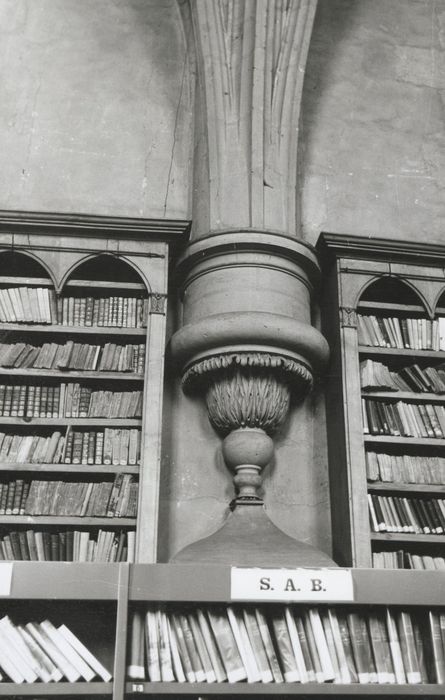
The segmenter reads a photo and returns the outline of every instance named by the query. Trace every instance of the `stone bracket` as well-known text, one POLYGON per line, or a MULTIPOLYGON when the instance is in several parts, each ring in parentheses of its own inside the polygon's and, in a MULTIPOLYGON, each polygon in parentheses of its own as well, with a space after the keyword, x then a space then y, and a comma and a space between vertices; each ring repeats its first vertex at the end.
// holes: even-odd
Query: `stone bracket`
POLYGON ((149 314, 155 314, 166 315, 166 303, 167 295, 155 292, 150 294, 150 299, 149 314))
POLYGON ((357 317, 356 310, 351 307, 340 307, 340 322, 342 327, 357 328, 357 317))

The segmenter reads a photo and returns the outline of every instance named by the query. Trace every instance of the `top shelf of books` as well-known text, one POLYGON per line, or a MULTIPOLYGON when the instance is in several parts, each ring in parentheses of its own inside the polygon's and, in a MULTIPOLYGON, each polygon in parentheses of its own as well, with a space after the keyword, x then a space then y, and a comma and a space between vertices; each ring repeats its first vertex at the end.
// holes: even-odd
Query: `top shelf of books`
POLYGON ((57 325, 67 327, 106 327, 129 328, 145 328, 147 324, 148 306, 148 298, 140 296, 101 296, 57 297, 54 290, 44 287, 9 287, 0 291, 0 322, 8 324, 20 324, 57 325))

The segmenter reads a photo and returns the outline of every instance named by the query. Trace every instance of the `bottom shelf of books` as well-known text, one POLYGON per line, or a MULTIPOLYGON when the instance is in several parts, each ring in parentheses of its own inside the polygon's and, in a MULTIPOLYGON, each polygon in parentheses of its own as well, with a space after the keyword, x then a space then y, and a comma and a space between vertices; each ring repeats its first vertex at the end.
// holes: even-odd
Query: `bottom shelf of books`
POLYGON ((127 668, 127 693, 166 694, 252 694, 369 694, 369 690, 378 694, 415 694, 415 688, 436 695, 445 694, 445 609, 411 609, 377 606, 362 608, 344 606, 240 605, 194 605, 137 605, 130 615, 127 668))
MULTIPOLYGON (((0 587, 0 696, 6 698, 85 697, 123 700, 137 695, 205 698, 211 696, 305 696, 371 697, 396 695, 400 697, 445 697, 445 576, 439 571, 316 570, 319 577, 324 572, 326 585, 338 585, 318 599, 319 586, 311 597, 306 592, 300 602, 283 602, 281 589, 261 601, 257 587, 241 589, 251 596, 248 603, 235 582, 262 581, 263 572, 276 570, 158 564, 86 564, 17 562, 1 564, 0 572, 12 572, 9 593, 0 587)), ((277 576, 296 581, 315 575, 311 569, 277 569, 277 576)))
POLYGON ((112 677, 116 616, 115 603, 110 601, 76 603, 64 601, 9 601, 0 603, 0 695, 4 697, 33 697, 82 695, 87 696, 112 696, 112 677))

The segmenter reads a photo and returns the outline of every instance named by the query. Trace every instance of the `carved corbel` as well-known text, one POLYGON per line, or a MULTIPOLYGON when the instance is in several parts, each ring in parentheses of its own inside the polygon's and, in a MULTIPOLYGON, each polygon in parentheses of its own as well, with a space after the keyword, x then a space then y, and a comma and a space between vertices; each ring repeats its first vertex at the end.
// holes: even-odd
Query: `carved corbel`
POLYGON ((194 392, 205 398, 209 419, 216 432, 222 437, 222 452, 226 465, 234 474, 236 493, 232 513, 216 533, 185 548, 173 560, 178 562, 219 561, 260 565, 265 560, 283 565, 334 565, 331 559, 314 548, 290 538, 274 525, 262 507, 263 503, 260 493, 262 471, 272 460, 274 453, 273 435, 286 419, 292 400, 302 401, 312 386, 314 374, 321 370, 328 357, 327 342, 310 323, 310 302, 313 285, 318 277, 318 266, 312 250, 304 244, 291 238, 267 232, 239 231, 215 235, 192 244, 179 263, 179 270, 183 275, 184 325, 172 336, 171 351, 181 369, 185 393, 194 392))
POLYGON ((222 452, 227 466, 235 473, 234 482, 238 491, 236 503, 264 504, 259 492, 262 481, 261 472, 272 459, 274 451, 272 436, 285 420, 289 410, 292 392, 302 400, 312 385, 312 373, 302 362, 279 355, 263 352, 238 352, 213 356, 195 363, 184 373, 183 384, 185 392, 201 390, 205 397, 210 422, 217 432, 223 436, 222 452))

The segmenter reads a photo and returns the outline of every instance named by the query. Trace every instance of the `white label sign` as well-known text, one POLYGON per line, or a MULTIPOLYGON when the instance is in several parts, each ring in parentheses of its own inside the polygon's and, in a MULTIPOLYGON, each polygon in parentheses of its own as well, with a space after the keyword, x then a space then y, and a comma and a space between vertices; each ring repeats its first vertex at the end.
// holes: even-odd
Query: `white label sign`
POLYGON ((0 596, 9 596, 11 591, 11 590, 13 563, 0 563, 0 596))
POLYGON ((293 601, 318 602, 325 601, 346 601, 350 602, 354 600, 353 580, 351 571, 343 569, 309 569, 305 568, 287 569, 241 568, 231 567, 231 599, 240 601, 257 600, 292 602, 293 601))

